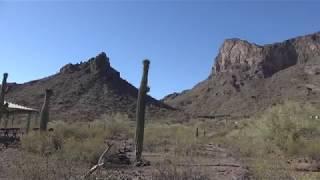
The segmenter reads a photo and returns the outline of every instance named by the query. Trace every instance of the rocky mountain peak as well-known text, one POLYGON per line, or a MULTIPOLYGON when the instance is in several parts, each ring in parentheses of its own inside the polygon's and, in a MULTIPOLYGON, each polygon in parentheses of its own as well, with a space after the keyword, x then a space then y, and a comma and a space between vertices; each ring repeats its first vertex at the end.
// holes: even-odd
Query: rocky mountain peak
POLYGON ((106 54, 107 53, 102 52, 95 57, 91 58, 88 60, 84 62, 81 62, 76 64, 72 64, 70 63, 64 66, 60 69, 60 73, 64 74, 67 73, 72 73, 76 71, 86 70, 87 71, 92 73, 105 72, 111 68, 110 64, 109 59, 106 54))
POLYGON ((99 54, 94 58, 91 58, 88 62, 90 65, 90 71, 94 73, 100 73, 105 72, 111 68, 110 64, 109 59, 106 54, 106 53, 103 52, 99 54))
POLYGON ((81 62, 76 64, 72 64, 70 63, 64 66, 60 69, 60 74, 71 74, 78 71, 81 71, 92 74, 97 74, 99 75, 120 78, 120 73, 111 67, 109 59, 106 54, 105 52, 101 52, 101 53, 96 56, 97 57, 93 57, 88 60, 84 62, 81 62))
MULTIPOLYGON (((95 120, 105 114, 109 115, 116 113, 121 113, 133 117, 134 116, 138 93, 138 89, 124 79, 120 77, 120 73, 112 67, 106 53, 102 52, 96 56, 82 62, 74 64, 69 63, 61 68, 59 73, 41 79, 35 80, 21 84, 10 84, 11 89, 6 97, 8 101, 37 109, 40 109, 43 102, 44 94, 45 89, 52 89, 54 93, 51 100, 51 119, 56 120, 76 121, 80 120, 82 121, 95 120)), ((165 112, 172 111, 171 107, 149 96, 146 97, 147 111, 147 115, 155 117, 165 115, 165 112)))

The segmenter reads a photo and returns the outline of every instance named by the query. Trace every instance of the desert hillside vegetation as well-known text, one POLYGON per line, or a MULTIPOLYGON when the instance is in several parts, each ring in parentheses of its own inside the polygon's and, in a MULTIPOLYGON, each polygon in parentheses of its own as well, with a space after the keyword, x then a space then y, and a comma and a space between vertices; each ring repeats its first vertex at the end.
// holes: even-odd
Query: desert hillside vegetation
MULTIPOLYGON (((317 162, 320 157, 320 145, 319 141, 320 132, 319 119, 312 118, 317 114, 317 109, 309 104, 301 104, 293 102, 288 102, 284 104, 275 106, 256 116, 249 119, 232 120, 225 119, 217 121, 202 119, 194 119, 184 123, 175 123, 168 119, 161 120, 150 120, 146 122, 144 154, 152 163, 153 170, 149 170, 149 175, 155 179, 185 179, 210 179, 211 175, 209 170, 200 166, 183 166, 187 164, 206 162, 212 157, 207 152, 202 149, 210 144, 216 144, 215 149, 232 149, 225 152, 226 157, 232 156, 237 158, 250 172, 248 176, 254 179, 320 179, 320 174, 309 168, 319 168, 312 162, 317 162), (306 163, 302 164, 301 159, 306 163)), ((14 175, 13 179, 62 179, 79 178, 94 164, 98 161, 99 156, 104 150, 107 142, 116 142, 116 147, 111 151, 115 152, 122 148, 132 149, 134 136, 135 123, 126 116, 121 114, 115 114, 111 116, 105 116, 93 122, 83 123, 67 123, 60 121, 49 123, 49 127, 55 131, 46 133, 32 132, 22 138, 22 148, 16 152, 20 158, 13 162, 10 174, 14 175)), ((119 177, 110 172, 110 168, 114 170, 114 165, 106 165, 104 169, 94 174, 91 178, 102 177, 114 178, 119 177)))

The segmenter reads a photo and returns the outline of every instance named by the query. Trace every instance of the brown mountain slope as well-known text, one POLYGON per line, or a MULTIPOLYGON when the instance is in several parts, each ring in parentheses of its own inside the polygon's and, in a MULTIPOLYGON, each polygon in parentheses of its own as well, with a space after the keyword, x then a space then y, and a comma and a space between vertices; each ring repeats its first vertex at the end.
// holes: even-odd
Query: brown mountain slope
MULTIPOLYGON (((90 59, 86 62, 78 64, 69 64, 60 69, 60 72, 56 74, 46 78, 29 82, 22 84, 11 84, 9 93, 6 100, 39 109, 43 103, 44 91, 47 88, 53 89, 54 93, 51 104, 51 117, 55 120, 68 120, 72 121, 77 120, 94 120, 104 114, 109 114, 119 112, 134 115, 138 90, 129 83, 120 77, 120 73, 111 67, 109 60, 105 53, 101 53, 96 57, 90 59)), ((149 96, 148 95, 147 101, 149 114, 153 114, 160 111, 159 110, 165 111, 173 109, 166 105, 149 96)))
POLYGON ((249 116, 257 112, 259 112, 271 106, 288 100, 313 103, 319 105, 320 103, 320 33, 316 33, 309 35, 299 37, 282 42, 269 45, 261 46, 237 39, 229 39, 225 41, 220 49, 211 74, 207 79, 200 83, 190 90, 169 95, 163 99, 165 103, 195 115, 218 115, 249 116))

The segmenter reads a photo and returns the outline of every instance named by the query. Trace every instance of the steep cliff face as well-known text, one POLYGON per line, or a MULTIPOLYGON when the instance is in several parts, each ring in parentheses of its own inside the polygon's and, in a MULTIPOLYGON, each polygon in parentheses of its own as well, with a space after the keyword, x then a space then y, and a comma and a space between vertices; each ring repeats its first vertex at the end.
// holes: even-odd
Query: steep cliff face
POLYGON ((203 114, 208 115, 223 114, 240 115, 251 115, 273 105, 289 100, 307 102, 320 103, 320 77, 318 76, 320 65, 320 33, 308 35, 295 38, 279 43, 261 46, 238 39, 229 39, 225 41, 221 47, 217 56, 209 78, 200 83, 190 90, 180 94, 169 95, 162 100, 174 107, 182 109, 195 115, 203 114))
POLYGON ((263 47, 254 44, 250 44, 249 42, 243 40, 237 39, 227 39, 223 44, 219 51, 219 53, 215 61, 215 65, 213 68, 213 73, 215 74, 228 72, 231 73, 235 71, 241 71, 245 72, 250 70, 253 69, 257 69, 259 65, 260 65, 264 58, 264 56, 263 47))
POLYGON ((235 72, 239 72, 243 74, 246 74, 248 78, 263 78, 272 76, 275 73, 298 63, 300 64, 305 62, 312 57, 320 55, 320 33, 316 33, 311 35, 291 39, 281 43, 277 43, 270 45, 261 46, 254 44, 248 42, 243 40, 237 39, 229 39, 225 41, 220 49, 213 68, 213 73, 216 74, 227 72, 231 73, 235 72))
MULTIPOLYGON (((61 68, 57 74, 42 79, 29 82, 22 84, 11 84, 11 89, 7 96, 7 100, 13 102, 38 109, 41 107, 44 95, 44 90, 48 88, 53 90, 54 93, 51 99, 51 116, 53 120, 61 120, 74 121, 78 120, 82 121, 93 120, 99 118, 104 114, 122 113, 134 116, 138 91, 135 87, 120 77, 120 73, 111 67, 109 59, 104 52, 91 59, 87 61, 76 64, 68 64, 61 68)), ((160 111, 170 111, 172 108, 164 104, 149 96, 147 97, 148 111, 148 115, 154 115, 160 111)))

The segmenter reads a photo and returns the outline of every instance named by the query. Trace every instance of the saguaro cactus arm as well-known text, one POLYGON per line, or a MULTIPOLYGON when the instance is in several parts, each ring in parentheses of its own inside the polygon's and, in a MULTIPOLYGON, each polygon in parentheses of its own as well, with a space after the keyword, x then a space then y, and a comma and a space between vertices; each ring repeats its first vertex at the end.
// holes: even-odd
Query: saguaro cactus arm
POLYGON ((7 83, 8 73, 4 73, 3 76, 2 84, 1 89, 1 90, 0 100, 2 107, 4 103, 4 99, 5 95, 8 91, 7 83))
POLYGON ((135 139, 136 143, 136 160, 137 162, 141 162, 142 161, 141 157, 142 155, 143 145, 144 133, 145 113, 145 107, 146 103, 145 101, 146 95, 147 93, 150 89, 147 84, 148 84, 148 74, 150 61, 148 60, 144 60, 143 63, 143 74, 140 87, 139 90, 137 103, 136 118, 137 125, 136 130, 136 135, 135 139))
POLYGON ((1 84, 0 100, 0 119, 1 119, 4 112, 4 101, 5 95, 8 91, 7 83, 8 73, 4 73, 3 75, 2 86, 1 84))

